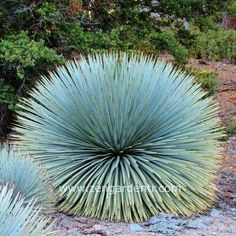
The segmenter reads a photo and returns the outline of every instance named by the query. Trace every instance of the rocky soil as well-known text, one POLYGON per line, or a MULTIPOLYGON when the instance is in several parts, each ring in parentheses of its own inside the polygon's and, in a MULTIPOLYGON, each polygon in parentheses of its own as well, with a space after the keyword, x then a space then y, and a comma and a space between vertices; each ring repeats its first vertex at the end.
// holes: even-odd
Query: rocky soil
POLYGON ((155 235, 184 236, 193 236, 197 235, 206 236, 231 236, 236 235, 236 208, 220 209, 213 208, 212 210, 205 215, 199 215, 192 218, 179 218, 163 213, 157 216, 152 217, 149 221, 137 224, 133 223, 129 224, 125 223, 116 223, 83 217, 75 217, 59 213, 58 213, 53 216, 56 220, 57 224, 58 236, 77 236, 81 235, 98 236, 110 236, 114 235, 121 236, 136 236, 140 235, 147 236, 155 235))

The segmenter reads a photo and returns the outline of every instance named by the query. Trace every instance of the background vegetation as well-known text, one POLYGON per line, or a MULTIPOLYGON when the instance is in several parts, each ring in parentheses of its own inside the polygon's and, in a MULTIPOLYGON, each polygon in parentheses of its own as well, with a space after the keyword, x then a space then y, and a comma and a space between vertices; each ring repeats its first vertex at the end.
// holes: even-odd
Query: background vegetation
POLYGON ((137 50, 157 55, 163 52, 168 52, 174 56, 177 63, 184 64, 189 57, 201 58, 205 60, 226 60, 230 62, 235 62, 236 54, 236 30, 224 30, 220 25, 225 14, 236 14, 236 6, 233 0, 222 1, 218 0, 171 0, 167 1, 135 0, 108 0, 95 1, 67 0, 52 0, 48 1, 36 0, 12 0, 8 1, 2 0, 0 4, 0 136, 8 133, 19 98, 26 95, 27 91, 32 87, 42 74, 58 65, 63 64, 66 59, 78 58, 80 54, 87 54, 91 52, 109 50, 137 50))

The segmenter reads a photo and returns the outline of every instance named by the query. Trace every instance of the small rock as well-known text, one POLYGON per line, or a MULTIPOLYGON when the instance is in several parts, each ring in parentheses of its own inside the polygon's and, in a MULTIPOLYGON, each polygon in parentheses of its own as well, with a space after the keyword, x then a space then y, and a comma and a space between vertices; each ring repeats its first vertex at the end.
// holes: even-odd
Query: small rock
POLYGON ((147 222, 150 226, 150 224, 155 224, 159 223, 163 221, 169 221, 167 220, 172 221, 170 220, 175 219, 175 216, 174 215, 161 212, 158 216, 154 216, 150 218, 151 219, 147 222))
POLYGON ((212 219, 206 216, 205 216, 201 217, 201 219, 202 223, 206 225, 207 226, 208 226, 212 223, 212 219))
POLYGON ((62 218, 62 219, 59 223, 59 225, 66 227, 69 227, 70 225, 70 221, 66 218, 62 218))
POLYGON ((84 217, 74 217, 74 221, 75 220, 81 223, 87 223, 88 219, 84 217))
POLYGON ((236 141, 236 136, 233 136, 229 138, 231 141, 236 141))
POLYGON ((210 214, 212 217, 216 217, 217 218, 222 217, 222 216, 218 210, 214 208, 213 208, 210 214))
POLYGON ((144 228, 139 225, 140 224, 133 223, 132 224, 131 223, 129 227, 131 231, 135 232, 144 231, 144 228))
POLYGON ((67 236, 68 234, 66 229, 59 228, 61 229, 57 229, 55 236, 67 236))
POLYGON ((236 150, 232 149, 234 150, 231 150, 232 155, 236 156, 236 150))
POLYGON ((236 208, 230 208, 231 213, 232 212, 236 212, 236 208))
POLYGON ((73 228, 73 229, 68 230, 68 236, 80 236, 79 230, 77 228, 73 228))
POLYGON ((231 63, 230 60, 224 59, 222 61, 223 64, 230 64, 231 63))
POLYGON ((95 224, 93 227, 94 230, 99 230, 97 231, 103 230, 103 227, 101 225, 95 224))
POLYGON ((222 117, 225 115, 224 112, 220 112, 219 116, 222 117))
POLYGON ((158 21, 159 20, 161 20, 160 14, 159 14, 155 12, 151 12, 150 14, 150 18, 151 18, 158 21))
POLYGON ((83 235, 91 235, 92 236, 92 235, 107 236, 107 233, 105 231, 101 230, 96 230, 89 228, 91 229, 86 229, 82 231, 83 235))
POLYGON ((205 230, 206 229, 206 225, 200 220, 202 219, 195 219, 197 220, 192 220, 188 222, 187 227, 190 228, 202 230, 205 230))
POLYGON ((186 222, 187 221, 179 217, 177 217, 173 215, 164 213, 160 213, 159 215, 155 216, 152 217, 149 221, 144 223, 143 225, 145 226, 145 231, 150 232, 156 232, 161 233, 167 235, 176 235, 176 232, 180 230, 185 227, 186 222))
POLYGON ((57 223, 58 226, 64 227, 68 229, 71 229, 76 227, 77 226, 77 222, 73 220, 73 218, 66 217, 68 218, 64 218, 57 223))

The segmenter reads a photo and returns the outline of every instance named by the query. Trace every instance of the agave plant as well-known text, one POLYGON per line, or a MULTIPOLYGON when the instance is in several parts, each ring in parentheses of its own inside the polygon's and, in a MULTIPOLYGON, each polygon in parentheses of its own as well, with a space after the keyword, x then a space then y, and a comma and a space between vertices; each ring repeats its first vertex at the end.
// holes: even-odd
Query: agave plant
POLYGON ((25 206, 25 199, 20 197, 20 194, 17 194, 14 198, 14 192, 13 188, 8 188, 7 185, 0 187, 0 235, 5 236, 28 236, 26 235, 35 236, 50 235, 54 234, 53 227, 54 229, 53 223, 49 223, 49 221, 40 214, 40 209, 35 209, 35 202, 33 199, 25 206))
POLYGON ((13 151, 10 146, 5 145, 0 152, 0 185, 3 186, 8 184, 14 187, 14 197, 19 193, 24 197, 25 203, 31 202, 32 198, 38 199, 34 205, 42 206, 42 211, 47 212, 53 211, 54 207, 55 199, 55 195, 52 187, 50 184, 49 178, 46 172, 41 165, 36 162, 31 158, 23 154, 18 151, 13 151))
POLYGON ((78 62, 69 62, 64 66, 51 73, 49 79, 44 77, 35 90, 30 93, 30 98, 23 100, 18 117, 19 122, 16 131, 22 134, 18 138, 20 147, 26 149, 44 163, 52 175, 54 185, 60 194, 59 209, 76 214, 113 220, 138 221, 147 218, 162 211, 177 214, 190 215, 196 212, 203 211, 212 204, 215 194, 215 174, 219 160, 219 147, 217 139, 220 135, 219 121, 217 115, 217 107, 211 98, 201 99, 205 94, 198 84, 194 83, 194 78, 168 64, 143 55, 129 55, 123 54, 107 54, 91 56, 78 62))

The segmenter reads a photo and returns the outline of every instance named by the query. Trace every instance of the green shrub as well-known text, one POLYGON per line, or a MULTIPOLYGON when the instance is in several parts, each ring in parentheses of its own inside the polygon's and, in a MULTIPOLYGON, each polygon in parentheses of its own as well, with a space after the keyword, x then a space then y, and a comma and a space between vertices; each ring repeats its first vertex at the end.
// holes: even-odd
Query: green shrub
POLYGON ((194 84, 193 78, 185 73, 174 69, 173 65, 158 62, 150 57, 130 55, 120 53, 91 56, 78 62, 69 62, 51 75, 49 79, 45 78, 30 95, 31 98, 23 100, 18 116, 18 127, 14 130, 19 133, 17 142, 23 150, 27 150, 46 165, 59 195, 59 209, 76 214, 113 220, 138 221, 145 219, 162 211, 170 213, 188 215, 203 211, 212 204, 215 194, 215 174, 218 168, 219 148, 217 139, 220 135, 220 130, 217 106, 211 98, 201 99, 204 95, 199 84, 194 84), (131 187, 132 191, 128 191, 127 186, 131 187), (115 188, 122 188, 122 192, 115 188), (170 191, 164 189, 168 187, 170 191), (116 192, 111 193, 112 189, 116 192))
POLYGON ((172 54, 175 58, 177 62, 181 64, 186 62, 187 56, 187 49, 178 42, 173 32, 169 31, 165 31, 159 34, 153 34, 150 36, 151 42, 153 42, 155 45, 156 49, 162 52, 165 51, 167 51, 172 54))
POLYGON ((16 109, 16 105, 18 101, 18 97, 15 92, 14 88, 10 85, 2 85, 0 84, 1 85, 0 90, 0 107, 3 104, 7 104, 9 110, 13 110, 16 109))
POLYGON ((53 235, 54 228, 53 223, 49 223, 49 221, 40 214, 40 209, 35 209, 35 202, 36 201, 32 200, 26 205, 23 197, 22 199, 18 193, 15 197, 13 188, 8 188, 8 186, 1 186, 0 189, 0 235, 5 236, 5 235, 24 236, 31 235, 29 236, 49 235, 53 235))
POLYGON ((217 91, 219 84, 218 79, 217 81, 218 74, 214 72, 203 69, 195 69, 189 68, 191 69, 187 69, 189 73, 193 75, 196 79, 196 82, 200 83, 202 87, 207 93, 204 97, 204 98, 210 96, 214 95, 217 91))
MULTIPOLYGON (((177 41, 187 49, 193 48, 192 47, 196 39, 195 30, 186 30, 183 28, 178 28, 175 33, 175 37, 177 41)), ((188 52, 188 56, 190 56, 189 53, 189 49, 188 52)))
POLYGON ((119 26, 121 27, 114 28, 109 32, 98 32, 96 35, 97 41, 96 38, 92 47, 96 45, 99 47, 96 49, 104 49, 120 51, 120 50, 124 51, 135 50, 144 52, 149 53, 158 53, 154 46, 153 45, 150 41, 148 37, 148 33, 147 31, 138 29, 134 27, 124 26, 119 26))
POLYGON ((58 23, 57 29, 52 32, 52 36, 53 40, 55 43, 54 47, 59 47, 64 54, 68 56, 72 54, 70 53, 76 52, 86 54, 91 50, 91 43, 93 42, 94 38, 94 34, 90 32, 86 32, 82 27, 80 22, 67 22, 61 21, 63 22, 58 23))
POLYGON ((225 128, 226 134, 229 136, 236 135, 236 122, 231 121, 227 123, 226 122, 225 128))
POLYGON ((92 52, 103 52, 107 50, 114 51, 120 50, 124 51, 131 50, 136 50, 144 52, 148 52, 157 53, 157 50, 149 40, 148 37, 148 32, 143 30, 137 29, 134 27, 122 26, 111 29, 108 33, 101 30, 94 32, 88 32, 84 30, 79 22, 75 23, 74 23, 61 24, 57 31, 54 32, 54 37, 58 39, 59 43, 63 48, 68 55, 75 52, 80 53, 85 55, 92 52))
POLYGON ((50 3, 46 1, 45 2, 41 2, 43 3, 37 8, 36 8, 35 12, 38 16, 40 18, 47 21, 50 21, 55 17, 58 12, 58 5, 57 7, 56 3, 50 3))
POLYGON ((119 50, 131 52, 135 50, 156 55, 166 51, 173 55, 179 63, 184 63, 189 55, 189 48, 193 49, 191 54, 195 56, 202 55, 202 52, 195 52, 195 41, 196 35, 190 31, 183 30, 183 16, 188 20, 193 28, 197 25, 202 30, 215 29, 215 23, 223 11, 233 12, 234 4, 229 1, 208 1, 203 7, 203 1, 159 1, 158 5, 150 1, 108 1, 52 0, 39 1, 19 0, 10 1, 0 1, 0 33, 1 37, 0 44, 0 78, 4 82, 0 86, 9 86, 14 89, 14 95, 12 89, 5 87, 4 91, 0 91, 0 98, 6 102, 0 104, 0 112, 4 111, 0 126, 0 134, 5 134, 11 129, 11 125, 14 121, 14 112, 18 98, 26 95, 28 90, 32 88, 40 77, 39 75, 49 70, 54 66, 61 63, 62 59, 58 54, 70 59, 80 53, 85 54, 93 52, 115 51, 119 50), (159 12, 161 20, 154 20, 151 16, 151 12, 159 12))
POLYGON ((15 71, 18 78, 22 79, 29 75, 31 71, 37 69, 39 70, 46 65, 51 64, 58 63, 62 63, 62 59, 59 57, 53 49, 50 49, 45 46, 43 41, 41 40, 37 42, 30 39, 26 32, 22 32, 17 35, 12 35, 5 38, 0 41, 0 59, 3 60, 5 70, 11 70, 15 71))
POLYGON ((199 32, 198 36, 195 43, 194 48, 192 49, 195 54, 195 55, 199 55, 204 59, 208 60, 219 61, 225 59, 227 59, 233 62, 235 62, 236 56, 236 31, 234 30, 226 30, 220 29, 218 30, 210 30, 205 33, 206 32, 199 32))
POLYGON ((226 12, 230 15, 236 15, 236 2, 235 1, 231 1, 230 5, 229 3, 226 10, 226 12))
POLYGON ((50 184, 49 178, 46 173, 41 166, 32 160, 32 158, 23 155, 19 152, 14 152, 5 146, 0 152, 0 177, 1 175, 0 184, 3 186, 9 184, 14 186, 14 196, 21 194, 24 198, 26 203, 30 202, 34 197, 35 201, 35 205, 41 206, 43 211, 48 212, 53 211, 54 207, 55 199, 55 195, 50 184))
POLYGON ((222 20, 222 13, 220 12, 216 13, 218 14, 211 15, 207 15, 203 17, 194 19, 193 23, 195 27, 199 29, 202 32, 206 32, 210 30, 215 31, 219 30, 220 29, 219 22, 223 21, 222 20))
MULTIPOLYGON (((43 40, 36 41, 31 39, 26 32, 22 32, 16 35, 12 34, 4 37, 0 40, 0 77, 2 81, 0 81, 0 111, 4 110, 4 114, 2 114, 3 120, 0 121, 9 128, 11 124, 12 113, 16 108, 19 96, 25 95, 26 89, 34 85, 35 80, 38 80, 39 74, 47 71, 47 69, 51 69, 57 64, 63 64, 63 59, 52 49, 46 47, 43 40), (7 105, 7 109, 3 108, 7 105)), ((0 125, 0 134, 5 133, 6 128, 0 125)))

